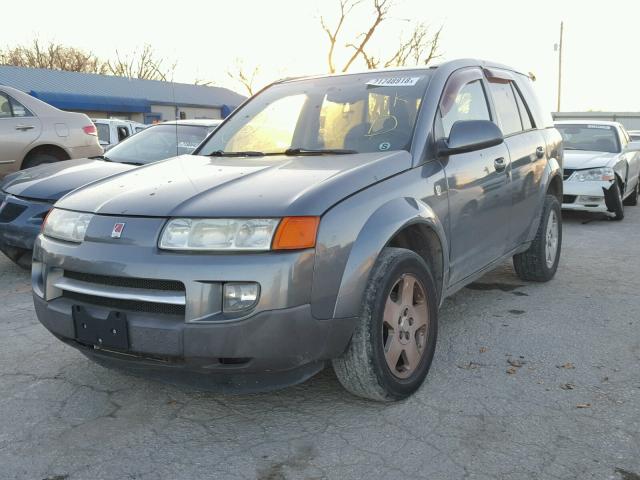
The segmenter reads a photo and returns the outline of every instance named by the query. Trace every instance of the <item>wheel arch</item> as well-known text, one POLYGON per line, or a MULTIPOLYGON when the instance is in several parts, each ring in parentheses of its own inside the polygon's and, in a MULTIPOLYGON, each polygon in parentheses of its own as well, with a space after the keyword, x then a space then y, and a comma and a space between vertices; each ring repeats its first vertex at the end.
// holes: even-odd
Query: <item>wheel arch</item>
POLYGON ((448 245, 443 224, 428 204, 412 198, 399 198, 385 203, 372 214, 361 229, 352 247, 342 276, 333 314, 334 318, 342 318, 357 315, 361 308, 364 295, 373 267, 383 249, 388 246, 407 248, 417 253, 430 265, 438 290, 438 297, 440 304, 448 276, 448 245))
POLYGON ((31 158, 36 155, 41 153, 44 154, 48 154, 52 155, 56 157, 61 161, 70 159, 71 157, 67 151, 63 147, 53 144, 42 144, 33 147, 25 154, 21 164, 21 169, 25 167, 26 162, 31 158))

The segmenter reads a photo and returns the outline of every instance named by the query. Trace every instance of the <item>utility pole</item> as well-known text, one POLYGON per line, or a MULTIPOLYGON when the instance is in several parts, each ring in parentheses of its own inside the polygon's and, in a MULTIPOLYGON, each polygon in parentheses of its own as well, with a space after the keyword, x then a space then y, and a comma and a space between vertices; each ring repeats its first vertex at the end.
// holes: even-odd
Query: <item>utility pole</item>
POLYGON ((557 112, 560 112, 561 108, 561 99, 562 77, 562 63, 563 41, 563 21, 561 21, 560 28, 560 37, 558 47, 558 81, 557 104, 557 112))

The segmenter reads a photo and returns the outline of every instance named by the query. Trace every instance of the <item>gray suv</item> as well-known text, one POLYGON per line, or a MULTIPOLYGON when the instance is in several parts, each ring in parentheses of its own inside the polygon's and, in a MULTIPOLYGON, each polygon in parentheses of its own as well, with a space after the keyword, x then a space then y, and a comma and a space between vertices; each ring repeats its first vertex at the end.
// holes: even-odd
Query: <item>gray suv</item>
POLYGON ((35 245, 32 275, 35 306, 40 321, 53 334, 101 364, 176 382, 189 382, 225 390, 258 391, 304 381, 330 362, 342 384, 353 394, 376 400, 397 400, 408 396, 422 384, 432 361, 436 342, 438 309, 444 299, 512 256, 516 273, 524 280, 549 281, 556 272, 561 250, 562 142, 548 115, 541 111, 528 77, 503 66, 475 60, 457 60, 436 67, 290 79, 274 83, 250 99, 205 140, 193 155, 181 156, 95 182, 62 198, 51 212, 35 245))

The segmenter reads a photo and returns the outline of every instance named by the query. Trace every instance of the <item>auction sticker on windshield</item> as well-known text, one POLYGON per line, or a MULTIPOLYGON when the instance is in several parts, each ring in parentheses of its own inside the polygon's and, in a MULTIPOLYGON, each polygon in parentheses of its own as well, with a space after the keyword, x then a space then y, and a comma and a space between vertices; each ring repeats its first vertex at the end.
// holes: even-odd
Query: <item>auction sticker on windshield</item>
POLYGON ((590 124, 586 126, 588 127, 586 128, 593 129, 604 129, 609 130, 613 127, 606 125, 598 125, 590 124))
POLYGON ((376 78, 371 80, 366 83, 366 85, 371 86, 415 86, 422 77, 418 76, 419 77, 398 77, 376 78))

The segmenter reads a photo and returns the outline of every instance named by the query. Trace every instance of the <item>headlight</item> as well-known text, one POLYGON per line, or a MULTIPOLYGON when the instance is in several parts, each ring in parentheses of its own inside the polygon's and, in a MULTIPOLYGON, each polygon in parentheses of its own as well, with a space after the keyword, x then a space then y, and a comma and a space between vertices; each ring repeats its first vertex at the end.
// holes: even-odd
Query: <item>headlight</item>
POLYGON ((167 223, 161 235, 159 245, 160 249, 175 250, 201 250, 216 251, 225 250, 264 251, 270 249, 273 236, 280 219, 173 219, 167 223))
POLYGON ((571 181, 610 181, 615 179, 615 175, 613 169, 608 167, 604 167, 602 168, 598 168, 586 170, 579 170, 574 172, 568 180, 571 181))
POLYGON ((53 208, 45 219, 42 231, 44 235, 53 238, 70 242, 81 243, 84 239, 88 226, 94 215, 90 214, 57 209, 53 208))

